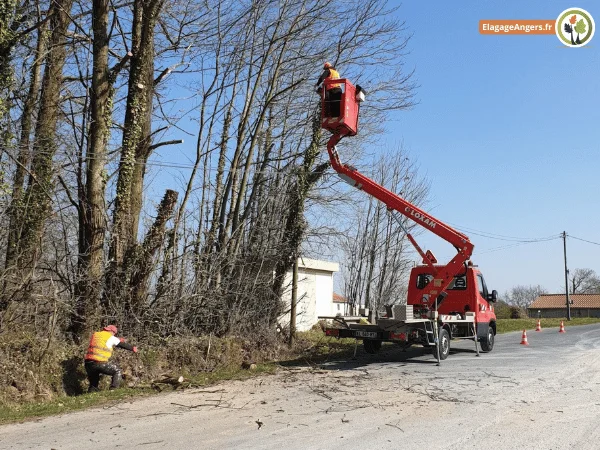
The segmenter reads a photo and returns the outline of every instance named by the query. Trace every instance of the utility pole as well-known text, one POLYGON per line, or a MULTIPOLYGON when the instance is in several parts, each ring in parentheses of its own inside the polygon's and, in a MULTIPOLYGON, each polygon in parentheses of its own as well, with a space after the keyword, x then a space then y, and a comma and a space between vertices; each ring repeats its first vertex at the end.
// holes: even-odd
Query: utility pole
POLYGON ((292 290, 290 318, 290 324, 289 347, 292 348, 294 344, 295 335, 296 331, 296 317, 297 295, 298 271, 298 257, 295 257, 293 268, 292 283, 292 290))
POLYGON ((569 285, 568 274, 569 272, 567 266, 567 261, 566 238, 567 236, 566 231, 563 231, 562 238, 563 236, 564 252, 564 256, 565 278, 565 286, 566 300, 567 316, 567 320, 570 321, 571 319, 570 296, 569 298, 569 285))

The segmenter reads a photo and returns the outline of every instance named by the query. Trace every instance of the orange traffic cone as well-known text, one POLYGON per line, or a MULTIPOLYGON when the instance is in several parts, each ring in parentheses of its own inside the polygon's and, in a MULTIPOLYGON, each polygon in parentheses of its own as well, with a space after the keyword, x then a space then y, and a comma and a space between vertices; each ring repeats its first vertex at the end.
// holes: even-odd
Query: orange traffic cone
POLYGON ((539 319, 538 319, 535 331, 540 332, 538 331, 542 331, 541 327, 541 323, 539 319))
POLYGON ((567 332, 565 330, 563 321, 561 321, 559 331, 559 333, 563 333, 567 332))
POLYGON ((522 340, 520 344, 523 345, 529 345, 527 339, 526 330, 523 330, 522 336, 522 340))

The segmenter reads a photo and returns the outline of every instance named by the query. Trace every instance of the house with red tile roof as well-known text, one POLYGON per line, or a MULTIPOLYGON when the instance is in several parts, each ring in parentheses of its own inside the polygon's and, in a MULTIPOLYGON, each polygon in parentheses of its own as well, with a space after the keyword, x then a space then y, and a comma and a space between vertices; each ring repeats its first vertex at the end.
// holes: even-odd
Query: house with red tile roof
MULTIPOLYGON (((534 301, 528 308, 528 313, 529 317, 538 318, 567 318, 566 294, 545 294, 537 297, 534 301)), ((571 302, 570 308, 572 317, 600 317, 600 294, 570 294, 569 298, 571 302)))
POLYGON ((334 316, 338 314, 345 315, 349 315, 350 313, 349 309, 350 307, 349 303, 347 299, 341 295, 334 292, 332 298, 332 307, 331 311, 330 316, 334 316))

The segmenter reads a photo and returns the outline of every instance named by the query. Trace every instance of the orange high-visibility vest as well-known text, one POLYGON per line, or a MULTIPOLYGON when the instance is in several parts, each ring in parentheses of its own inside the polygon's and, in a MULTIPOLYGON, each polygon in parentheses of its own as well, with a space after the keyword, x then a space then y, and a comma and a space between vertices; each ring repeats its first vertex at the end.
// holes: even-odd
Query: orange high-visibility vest
MULTIPOLYGON (((340 76, 338 72, 334 69, 333 68, 329 68, 329 76, 325 79, 327 80, 331 80, 340 79, 340 76)), ((328 85, 328 89, 338 88, 342 86, 339 82, 334 84, 330 84, 328 85)))
POLYGON ((107 362, 112 355, 112 348, 107 347, 107 340, 114 335, 110 332, 106 331, 100 331, 94 333, 91 338, 86 356, 85 355, 85 360, 90 360, 100 362, 107 362))

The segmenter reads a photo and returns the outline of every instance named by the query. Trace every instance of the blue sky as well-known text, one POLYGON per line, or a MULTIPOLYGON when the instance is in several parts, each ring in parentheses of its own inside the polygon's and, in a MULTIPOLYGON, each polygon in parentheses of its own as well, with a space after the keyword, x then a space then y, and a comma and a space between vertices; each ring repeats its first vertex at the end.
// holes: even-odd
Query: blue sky
MULTIPOLYGON (((423 173, 431 183, 431 199, 427 210, 445 223, 489 234, 533 239, 557 235, 564 232, 600 244, 600 32, 584 48, 567 48, 553 35, 479 35, 478 28, 479 19, 555 19, 565 8, 574 7, 586 8, 600 25, 600 3, 589 1, 566 2, 548 1, 514 2, 467 1, 459 2, 409 2, 403 3, 397 13, 413 34, 406 59, 408 68, 414 68, 419 85, 417 96, 419 104, 411 110, 394 114, 382 145, 392 145, 401 142, 419 162, 423 173)), ((475 245, 474 261, 484 272, 489 287, 503 292, 518 284, 539 284, 552 292, 561 292, 564 287, 563 243, 561 239, 519 245, 494 251, 489 250, 516 243, 488 238, 466 231, 475 245)), ((567 243, 569 269, 590 268, 600 273, 600 246, 568 238, 567 243)), ((443 241, 423 234, 418 238, 423 247, 432 249, 439 260, 447 260, 455 252, 443 241)))

